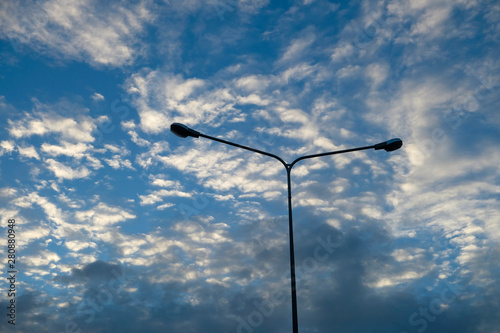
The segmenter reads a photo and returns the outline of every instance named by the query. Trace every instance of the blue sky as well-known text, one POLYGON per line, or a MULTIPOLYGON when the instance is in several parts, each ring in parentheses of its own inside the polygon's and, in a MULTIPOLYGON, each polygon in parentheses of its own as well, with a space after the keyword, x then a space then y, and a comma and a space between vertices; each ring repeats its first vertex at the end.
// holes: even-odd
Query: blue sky
MULTIPOLYGON (((170 123, 181 122, 201 132, 276 154, 289 162, 299 156, 374 144, 395 137, 403 139, 404 147, 392 153, 371 150, 301 161, 292 172, 299 329, 303 332, 369 332, 373 333, 500 332, 498 243, 500 238, 499 171, 500 5, 494 1, 468 0, 355 1, 177 0, 144 0, 113 2, 52 0, 21 2, 7 0, 0 3, 0 209, 3 249, 7 243, 7 219, 16 218, 17 263, 16 332, 291 332, 286 172, 279 161, 201 138, 180 139, 169 132, 170 123)), ((4 280, 0 295, 0 307, 4 310, 9 301, 4 280)), ((2 331, 12 331, 4 313, 0 325, 2 331)))

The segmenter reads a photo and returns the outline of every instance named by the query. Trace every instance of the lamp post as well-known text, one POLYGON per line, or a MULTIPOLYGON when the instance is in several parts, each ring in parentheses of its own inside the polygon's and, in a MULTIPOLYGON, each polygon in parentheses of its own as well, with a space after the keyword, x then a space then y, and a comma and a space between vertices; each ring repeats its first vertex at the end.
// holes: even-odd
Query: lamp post
POLYGON ((292 210, 291 181, 291 171, 294 165, 301 160, 317 157, 351 152, 370 149, 392 151, 399 149, 403 143, 401 139, 396 138, 373 145, 330 152, 308 155, 297 158, 291 163, 286 163, 283 159, 276 155, 256 149, 241 145, 203 134, 190 128, 185 125, 178 123, 173 123, 170 128, 172 133, 182 138, 191 137, 197 138, 201 137, 247 150, 275 158, 283 164, 287 172, 288 200, 289 226, 290 258, 291 280, 292 313, 293 327, 293 333, 298 333, 297 303, 296 294, 295 262, 294 253, 293 227, 292 210))

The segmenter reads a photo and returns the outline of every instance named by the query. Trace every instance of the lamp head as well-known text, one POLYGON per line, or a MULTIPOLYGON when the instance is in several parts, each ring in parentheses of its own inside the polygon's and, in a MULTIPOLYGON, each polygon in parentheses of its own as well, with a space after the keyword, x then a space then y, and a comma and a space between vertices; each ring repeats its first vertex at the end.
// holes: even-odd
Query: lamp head
POLYGON ((184 138, 189 137, 187 136, 198 138, 200 133, 190 128, 183 124, 177 123, 172 123, 170 127, 172 133, 176 135, 177 136, 184 138))
POLYGON ((403 145, 403 141, 402 140, 398 138, 395 138, 390 140, 374 145, 374 149, 377 150, 383 149, 389 152, 389 151, 393 151, 398 149, 403 145))

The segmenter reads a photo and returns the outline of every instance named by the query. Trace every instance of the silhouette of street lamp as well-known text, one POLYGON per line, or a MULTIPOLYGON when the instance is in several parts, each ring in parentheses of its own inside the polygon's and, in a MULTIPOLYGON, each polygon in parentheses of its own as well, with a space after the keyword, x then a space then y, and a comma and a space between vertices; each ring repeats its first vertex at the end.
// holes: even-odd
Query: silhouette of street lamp
POLYGON ((403 144, 402 139, 396 138, 373 145, 330 152, 308 155, 297 158, 290 164, 286 163, 283 159, 276 155, 256 149, 241 145, 203 134, 190 128, 183 124, 177 123, 173 123, 170 128, 172 133, 182 138, 191 137, 197 138, 201 137, 233 146, 275 158, 283 164, 287 172, 288 200, 289 226, 290 258, 291 280, 292 313, 293 325, 293 333, 298 333, 297 303, 296 296, 295 260, 294 255, 293 226, 292 212, 291 179, 291 171, 293 167, 298 161, 311 158, 324 156, 351 152, 370 149, 390 151, 394 151, 400 148, 403 144))

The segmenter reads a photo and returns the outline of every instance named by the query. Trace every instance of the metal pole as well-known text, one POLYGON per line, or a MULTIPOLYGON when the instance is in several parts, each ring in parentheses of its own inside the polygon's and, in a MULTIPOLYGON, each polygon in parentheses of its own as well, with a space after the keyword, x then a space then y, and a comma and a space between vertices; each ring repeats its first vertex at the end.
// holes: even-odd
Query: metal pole
POLYGON ((296 288, 295 265, 294 250, 293 229, 291 185, 291 171, 296 162, 302 159, 307 158, 316 157, 316 155, 307 156, 297 159, 289 165, 283 159, 276 155, 253 148, 234 143, 229 141, 206 135, 201 133, 197 133, 199 136, 216 141, 233 146, 272 157, 280 161, 284 165, 287 172, 288 200, 289 229, 290 255, 291 281, 292 312, 293 333, 298 333, 298 324, 296 288))
POLYGON ((292 206, 291 183, 291 173, 292 165, 286 165, 287 174, 288 194, 288 202, 289 224, 289 231, 290 253, 291 281, 292 310, 293 329, 293 333, 298 333, 298 318, 297 309, 296 286, 295 265, 294 250, 293 229, 292 206))

